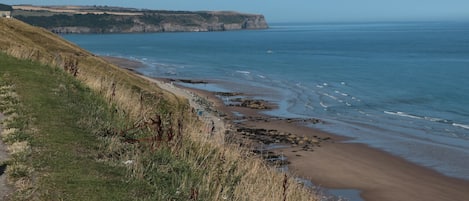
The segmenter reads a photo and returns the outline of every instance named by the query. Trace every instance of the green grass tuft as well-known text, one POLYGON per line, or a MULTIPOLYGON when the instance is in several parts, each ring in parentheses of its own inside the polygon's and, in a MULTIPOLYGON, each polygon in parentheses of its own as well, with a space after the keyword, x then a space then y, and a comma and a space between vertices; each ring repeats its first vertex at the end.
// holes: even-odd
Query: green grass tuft
POLYGON ((115 66, 44 30, 33 27, 13 19, 0 19, 0 75, 0 110, 8 115, 2 124, 5 129, 16 129, 2 137, 16 152, 8 163, 7 170, 17 190, 13 200, 285 200, 315 200, 314 196, 291 177, 275 172, 259 159, 233 145, 220 145, 202 133, 203 126, 190 111, 188 101, 160 88, 155 84, 115 66))

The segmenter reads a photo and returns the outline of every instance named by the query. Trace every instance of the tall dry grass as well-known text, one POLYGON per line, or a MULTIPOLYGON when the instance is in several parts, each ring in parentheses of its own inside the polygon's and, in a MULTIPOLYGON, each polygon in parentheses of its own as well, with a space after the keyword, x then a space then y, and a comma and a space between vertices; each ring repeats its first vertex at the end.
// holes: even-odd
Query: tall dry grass
POLYGON ((32 175, 34 168, 28 162, 28 158, 31 153, 31 147, 29 142, 23 138, 22 133, 26 132, 27 127, 19 126, 14 124, 21 118, 17 113, 18 105, 20 104, 18 95, 15 91, 15 87, 4 82, 3 83, 2 77, 7 75, 3 75, 0 78, 0 112, 6 115, 0 122, 2 129, 0 133, 0 140, 7 145, 7 150, 10 156, 7 161, 0 161, 0 165, 7 164, 6 173, 8 182, 14 186, 18 193, 26 197, 31 194, 34 190, 32 182, 32 175))
MULTIPOLYGON (((87 86, 104 97, 112 105, 130 122, 149 119, 156 115, 162 116, 164 126, 174 126, 179 121, 183 121, 183 133, 178 142, 165 147, 177 158, 186 161, 193 170, 200 170, 204 173, 197 184, 187 176, 182 178, 180 191, 189 192, 191 200, 202 198, 213 200, 316 200, 315 196, 308 189, 297 183, 293 177, 277 171, 267 165, 260 159, 251 155, 242 148, 232 145, 222 145, 208 138, 201 131, 204 125, 191 114, 187 100, 160 89, 157 85, 106 62, 102 59, 74 45, 43 29, 33 27, 12 19, 0 19, 0 50, 14 57, 24 59, 36 61, 65 70, 80 80, 87 86)), ((153 153, 148 146, 122 142, 120 135, 103 137, 106 152, 116 155, 113 161, 118 165, 126 165, 129 169, 130 176, 143 179, 147 174, 146 170, 151 169, 145 161, 153 153), (122 164, 122 160, 131 162, 122 164)))

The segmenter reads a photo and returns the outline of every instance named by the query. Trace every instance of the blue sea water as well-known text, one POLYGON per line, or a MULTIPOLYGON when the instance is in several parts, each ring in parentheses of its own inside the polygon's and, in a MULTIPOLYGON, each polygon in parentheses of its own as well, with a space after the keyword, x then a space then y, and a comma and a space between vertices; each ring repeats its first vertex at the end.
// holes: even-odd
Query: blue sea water
POLYGON ((218 81, 215 87, 219 90, 252 92, 263 98, 277 102, 281 107, 269 114, 290 117, 316 117, 326 120, 326 124, 313 126, 321 129, 353 138, 352 142, 365 143, 454 177, 469 179, 469 23, 456 22, 410 23, 304 24, 274 24, 267 30, 191 33, 116 34, 64 35, 63 37, 97 54, 135 59, 144 62, 147 66, 137 70, 144 74, 157 77, 204 79, 218 81))

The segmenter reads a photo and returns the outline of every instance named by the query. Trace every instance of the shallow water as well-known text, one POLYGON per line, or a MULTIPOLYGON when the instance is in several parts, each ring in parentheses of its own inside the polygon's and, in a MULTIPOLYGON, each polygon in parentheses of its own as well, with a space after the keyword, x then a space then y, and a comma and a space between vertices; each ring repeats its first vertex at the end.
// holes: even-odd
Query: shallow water
POLYGON ((161 77, 216 80, 218 84, 200 85, 211 90, 251 92, 262 98, 278 103, 280 108, 268 114, 289 117, 313 117, 325 119, 327 124, 314 126, 324 130, 355 138, 354 142, 361 142, 437 170, 453 177, 469 179, 469 57, 469 23, 453 22, 435 23, 379 23, 357 24, 278 24, 267 30, 227 32, 88 35, 64 35, 65 38, 97 54, 129 58, 144 62, 148 67, 138 69, 141 73, 151 76, 161 77))

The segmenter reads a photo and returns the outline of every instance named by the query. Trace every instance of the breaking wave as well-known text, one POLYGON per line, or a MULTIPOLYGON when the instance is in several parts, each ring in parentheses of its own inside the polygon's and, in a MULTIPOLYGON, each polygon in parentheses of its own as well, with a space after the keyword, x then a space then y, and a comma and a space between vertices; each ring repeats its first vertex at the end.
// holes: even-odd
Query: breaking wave
POLYGON ((452 122, 454 121, 439 118, 423 116, 413 115, 415 114, 409 114, 404 112, 400 112, 384 111, 385 114, 393 115, 397 116, 410 118, 415 119, 423 120, 440 123, 449 124, 455 127, 457 127, 469 130, 469 125, 458 123, 452 122))

